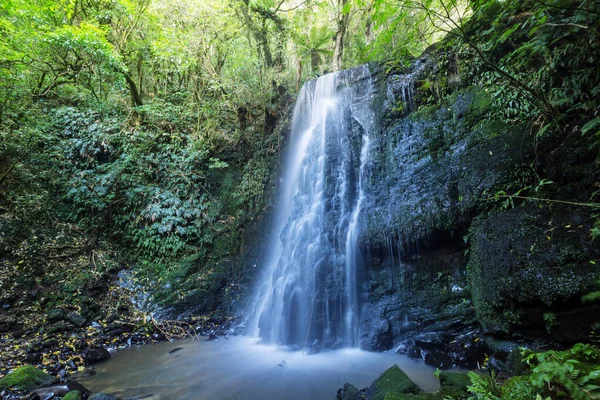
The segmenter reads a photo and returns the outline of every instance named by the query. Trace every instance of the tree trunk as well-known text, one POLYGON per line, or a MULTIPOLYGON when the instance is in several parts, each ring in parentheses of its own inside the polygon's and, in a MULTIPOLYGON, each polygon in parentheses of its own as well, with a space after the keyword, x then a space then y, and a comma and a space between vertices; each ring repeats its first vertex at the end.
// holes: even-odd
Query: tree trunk
POLYGON ((300 88, 300 86, 302 75, 302 71, 303 67, 302 62, 300 58, 298 58, 296 62, 296 73, 297 77, 296 84, 296 90, 297 92, 300 88))
POLYGON ((337 71, 341 69, 342 65, 344 46, 344 40, 349 21, 350 14, 348 12, 344 12, 344 8, 345 8, 349 0, 338 0, 338 4, 339 12, 337 24, 338 25, 334 40, 335 40, 333 59, 332 63, 332 67, 333 71, 337 71))
POLYGON ((136 84, 132 77, 125 71, 121 71, 121 72, 125 78, 130 90, 131 99, 132 103, 133 106, 138 107, 143 105, 143 102, 141 96, 139 92, 136 84))

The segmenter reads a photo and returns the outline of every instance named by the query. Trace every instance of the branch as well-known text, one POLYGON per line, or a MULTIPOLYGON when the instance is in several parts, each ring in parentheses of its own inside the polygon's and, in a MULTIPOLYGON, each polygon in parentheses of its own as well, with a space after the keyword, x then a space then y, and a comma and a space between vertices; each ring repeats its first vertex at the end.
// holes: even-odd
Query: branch
POLYGON ((496 195, 483 199, 484 200, 489 201, 493 200, 497 200, 501 198, 514 198, 518 199, 535 201, 551 203, 556 203, 572 205, 585 207, 596 208, 600 208, 600 203, 583 203, 550 199, 513 195, 496 195))

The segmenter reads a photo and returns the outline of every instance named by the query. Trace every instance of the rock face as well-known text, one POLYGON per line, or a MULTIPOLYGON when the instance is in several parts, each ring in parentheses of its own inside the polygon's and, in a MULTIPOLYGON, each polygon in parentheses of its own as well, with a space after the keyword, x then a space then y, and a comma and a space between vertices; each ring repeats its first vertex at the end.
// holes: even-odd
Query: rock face
POLYGON ((383 95, 376 111, 380 122, 370 148, 365 187, 366 200, 361 215, 360 247, 364 265, 361 305, 360 344, 363 349, 379 351, 394 348, 442 369, 453 365, 472 368, 499 349, 495 338, 505 338, 512 344, 504 351, 533 339, 567 343, 589 339, 592 323, 600 311, 597 303, 583 304, 580 297, 592 290, 600 275, 596 260, 600 254, 599 242, 591 241, 590 232, 593 219, 588 209, 559 203, 536 203, 492 197, 529 187, 529 193, 546 190, 535 186, 543 175, 553 182, 543 197, 579 202, 588 202, 594 188, 594 154, 580 137, 569 136, 562 142, 560 151, 552 151, 558 144, 545 142, 536 148, 528 126, 508 124, 485 117, 492 98, 480 88, 456 88, 453 96, 440 105, 423 106, 423 83, 435 79, 437 61, 431 57, 416 62, 410 72, 378 79, 383 95), (546 169, 536 168, 540 152, 544 152, 546 169))
POLYGON ((546 332, 554 339, 563 342, 585 341, 590 332, 590 324, 600 311, 596 304, 581 304, 581 294, 593 291, 595 282, 600 278, 600 269, 590 261, 590 251, 594 246, 588 230, 580 223, 584 220, 576 208, 564 206, 528 206, 508 210, 486 218, 478 219, 474 224, 471 235, 471 255, 468 266, 473 300, 478 319, 486 331, 491 333, 518 332, 526 335, 529 331, 546 332))
MULTIPOLYGON (((361 197, 355 266, 358 285, 358 342, 362 349, 377 351, 395 349, 441 369, 453 366, 476 368, 490 355, 508 353, 517 346, 553 342, 569 343, 589 340, 592 324, 600 313, 597 303, 582 303, 581 296, 593 290, 599 275, 600 241, 593 241, 589 235, 596 217, 588 209, 571 204, 591 202, 597 188, 596 152, 575 128, 572 134, 537 141, 526 121, 503 122, 489 116, 493 98, 485 89, 463 85, 446 88, 447 96, 431 95, 431 82, 441 85, 445 73, 435 53, 413 63, 408 71, 386 75, 381 71, 372 73, 372 78, 355 83, 358 89, 366 80, 374 86, 372 97, 373 126, 369 130, 366 162, 360 155, 366 133, 354 128, 337 134, 335 144, 326 146, 324 192, 333 199, 338 192, 335 163, 348 167, 347 192, 356 194, 347 204, 355 204, 361 197), (516 193, 528 197, 553 199, 548 202, 506 197, 516 193)), ((302 300, 310 299, 311 307, 302 329, 287 327, 305 336, 311 326, 310 336, 320 348, 356 344, 344 334, 355 324, 332 324, 332 321, 347 321, 348 298, 341 267, 349 264, 349 253, 339 251, 346 245, 333 220, 349 221, 339 217, 345 209, 332 200, 324 202, 323 233, 324 253, 314 277, 317 290, 328 289, 314 298, 303 294, 302 300)), ((261 326, 270 328, 269 321, 286 313, 266 306, 261 326)), ((296 314, 295 291, 289 288, 288 313, 296 314)))

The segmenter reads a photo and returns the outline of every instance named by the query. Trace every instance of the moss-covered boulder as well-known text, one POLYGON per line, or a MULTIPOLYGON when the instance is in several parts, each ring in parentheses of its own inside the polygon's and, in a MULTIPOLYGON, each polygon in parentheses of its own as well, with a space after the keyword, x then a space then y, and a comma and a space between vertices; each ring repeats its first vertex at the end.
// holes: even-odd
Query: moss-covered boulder
POLYGON ((590 219, 579 209, 566 206, 536 206, 530 205, 507 210, 491 216, 479 218, 472 227, 470 237, 471 244, 468 275, 474 305, 478 319, 488 332, 520 332, 537 336, 549 334, 554 339, 560 341, 587 341, 590 333, 590 321, 594 321, 598 314, 598 305, 580 301, 583 295, 593 290, 595 282, 600 278, 600 269, 594 262, 600 243, 593 242, 590 236, 590 219))
POLYGON ((66 396, 64 396, 62 400, 82 400, 82 397, 81 392, 77 391, 79 390, 76 390, 68 392, 66 396))
POLYGON ((442 371, 439 376, 440 384, 444 390, 444 388, 455 388, 467 392, 468 387, 471 383, 470 379, 467 373, 446 371, 442 371))
POLYGON ((31 365, 24 365, 6 376, 0 380, 0 388, 12 388, 23 391, 30 390, 41 386, 50 384, 54 382, 55 378, 47 374, 31 365))
POLYGON ((389 392, 396 392, 402 394, 410 394, 408 393, 417 394, 423 391, 396 365, 394 365, 377 378, 367 390, 366 395, 366 400, 384 400, 389 392))
POLYGON ((535 400, 538 394, 536 389, 531 383, 528 377, 524 376, 515 376, 505 381, 501 388, 502 398, 504 400, 535 400))
POLYGON ((343 388, 342 392, 341 393, 341 400, 362 400, 365 398, 364 397, 361 391, 356 388, 356 387, 349 383, 346 383, 343 388))

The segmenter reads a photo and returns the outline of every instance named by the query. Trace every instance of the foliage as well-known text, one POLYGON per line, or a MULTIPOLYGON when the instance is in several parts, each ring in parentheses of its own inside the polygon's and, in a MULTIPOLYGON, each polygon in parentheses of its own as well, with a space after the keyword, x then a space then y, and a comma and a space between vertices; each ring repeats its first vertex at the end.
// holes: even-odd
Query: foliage
POLYGON ((496 382, 493 376, 478 373, 471 371, 467 373, 472 383, 468 388, 468 392, 472 394, 469 398, 469 400, 500 400, 500 386, 496 382))
POLYGON ((597 364, 600 359, 600 349, 592 345, 579 343, 571 349, 564 351, 549 350, 545 352, 528 354, 524 353, 526 362, 533 366, 530 380, 533 385, 541 389, 546 388, 553 393, 566 393, 575 400, 594 398, 600 397, 600 369, 597 364))
POLYGON ((537 122, 539 135, 549 134, 548 124, 553 123, 553 130, 560 129, 559 121, 577 116, 585 121, 598 110, 597 94, 600 90, 597 59, 598 3, 593 1, 584 1, 573 7, 561 0, 552 0, 543 2, 493 1, 476 1, 474 14, 468 23, 453 32, 462 41, 469 45, 464 49, 475 56, 475 62, 466 65, 472 76, 486 86, 491 87, 498 109, 508 119, 528 119, 537 122), (568 71, 580 71, 575 74, 568 71))
POLYGON ((502 400, 535 400, 538 396, 538 392, 534 386, 531 383, 528 377, 524 376, 515 376, 505 381, 501 386, 502 400))

